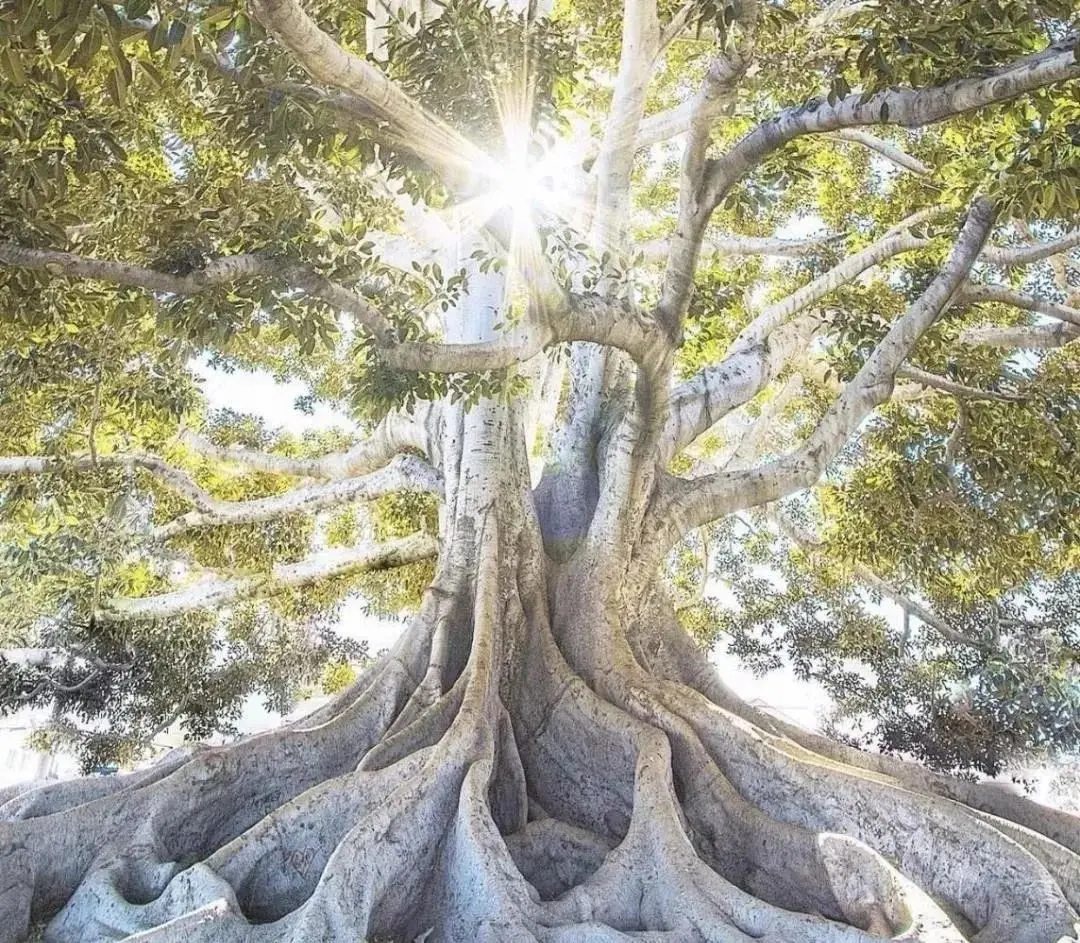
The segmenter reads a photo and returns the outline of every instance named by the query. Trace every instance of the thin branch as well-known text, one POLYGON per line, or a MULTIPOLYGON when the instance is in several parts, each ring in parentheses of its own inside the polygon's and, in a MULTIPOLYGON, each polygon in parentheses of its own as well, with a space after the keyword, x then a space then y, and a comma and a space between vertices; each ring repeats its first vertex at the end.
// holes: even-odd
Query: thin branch
POLYGON ((994 264, 1007 268, 1025 266, 1060 254, 1080 245, 1080 229, 1076 229, 1055 240, 1046 243, 1012 247, 989 246, 984 250, 983 257, 994 264))
POLYGON ((251 523, 279 518, 292 514, 307 514, 352 501, 369 501, 389 494, 401 492, 441 493, 441 477, 425 462, 413 456, 399 456, 386 467, 366 476, 341 479, 324 484, 299 488, 268 497, 242 501, 215 501, 212 509, 189 512, 155 529, 152 536, 155 540, 163 540, 201 528, 251 523))
POLYGON ((54 474, 69 471, 83 472, 100 468, 112 468, 127 469, 141 468, 149 472, 169 488, 189 501, 200 510, 209 511, 215 506, 216 500, 195 482, 188 473, 174 467, 159 457, 142 453, 64 457, 34 456, 0 456, 0 478, 28 475, 54 474))
MULTIPOLYGON (((800 258, 813 255, 827 245, 844 240, 842 235, 831 234, 805 239, 791 239, 775 237, 755 237, 734 235, 705 237, 702 247, 703 253, 738 256, 763 256, 785 258, 800 258)), ((651 261, 666 260, 668 251, 668 239, 656 239, 638 246, 645 258, 651 261)))
POLYGON ((948 207, 943 205, 934 205, 912 213, 888 229, 882 237, 883 239, 901 232, 913 230, 914 228, 937 218, 948 212, 948 207))
POLYGON ((141 288, 152 292, 180 295, 193 295, 246 278, 259 276, 274 280, 324 301, 336 309, 347 312, 377 338, 385 340, 390 334, 389 322, 354 291, 320 276, 305 267, 262 254, 241 254, 214 259, 187 275, 175 275, 128 263, 93 259, 65 252, 28 248, 9 243, 0 243, 0 266, 47 272, 52 275, 98 280, 122 286, 141 288))
POLYGON ((658 52, 661 52, 671 44, 687 26, 690 17, 699 6, 698 0, 688 0, 672 17, 660 35, 658 52))
POLYGON ((778 301, 767 306, 738 336, 731 346, 759 343, 781 324, 798 312, 807 308, 844 285, 849 284, 866 271, 900 254, 928 247, 930 240, 914 236, 903 230, 884 237, 863 250, 848 257, 827 272, 778 301))
POLYGON ((33 701, 46 691, 56 694, 74 694, 86 689, 104 677, 111 671, 127 670, 132 667, 132 663, 114 664, 107 664, 101 663, 79 681, 71 685, 64 685, 50 677, 45 677, 40 680, 31 691, 16 696, 16 700, 22 702, 33 701))
POLYGON ((962 287, 956 301, 967 304, 997 303, 1011 306, 1057 319, 1080 328, 1080 310, 1064 305, 1048 301, 1002 286, 970 283, 962 287))
MULTIPOLYGON (((871 568, 855 560, 852 564, 853 574, 874 591, 898 605, 908 615, 914 616, 944 638, 957 644, 985 649, 984 644, 953 628, 933 612, 877 575, 871 568)), ((770 516, 782 534, 798 546, 811 551, 822 550, 823 541, 792 520, 774 505, 770 510, 770 516)))
POLYGON ((987 326, 964 329, 958 336, 959 342, 971 346, 1025 349, 1051 349, 1061 347, 1080 338, 1080 330, 1069 324, 1063 322, 1057 324, 1047 325, 1004 327, 987 326))
POLYGON ((837 131, 834 136, 841 140, 857 144, 877 153, 902 169, 918 175, 925 176, 931 174, 931 169, 923 163, 894 144, 881 138, 864 131, 850 128, 837 131))
POLYGON ((103 622, 121 622, 168 618, 199 610, 218 607, 244 600, 269 597, 287 590, 364 572, 383 570, 428 559, 437 553, 437 541, 427 535, 414 535, 368 548, 335 549, 318 553, 299 563, 276 565, 269 575, 227 580, 208 580, 171 593, 139 598, 113 598, 97 609, 96 617, 103 622))
POLYGON ((204 457, 226 462, 232 462, 262 471, 299 477, 336 480, 366 474, 384 466, 397 454, 408 449, 415 449, 425 454, 433 463, 437 461, 436 443, 441 414, 438 404, 418 403, 410 414, 392 413, 379 422, 369 436, 346 451, 333 453, 315 458, 299 458, 229 446, 220 446, 189 430, 183 432, 179 441, 204 457))
POLYGON ((991 391, 965 385, 910 365, 903 365, 896 372, 896 377, 909 380, 926 387, 942 391, 962 400, 987 400, 1003 402, 1023 402, 1029 397, 1019 394, 1014 394, 991 391))
POLYGON ((776 420, 794 397, 803 389, 803 376, 795 372, 787 380, 774 397, 765 404, 757 418, 745 428, 740 437, 726 449, 716 461, 711 463, 714 471, 742 468, 759 459, 770 432, 776 431, 777 425, 776 420))
POLYGON ((664 529, 670 539, 738 509, 768 503, 813 485, 870 413, 891 395, 896 373, 920 339, 946 309, 974 263, 990 231, 996 211, 991 201, 978 197, 970 209, 966 223, 946 264, 919 299, 895 322, 856 375, 840 393, 804 446, 769 464, 741 472, 723 473, 690 480, 676 479, 669 483, 669 496, 659 513, 669 522, 664 529))

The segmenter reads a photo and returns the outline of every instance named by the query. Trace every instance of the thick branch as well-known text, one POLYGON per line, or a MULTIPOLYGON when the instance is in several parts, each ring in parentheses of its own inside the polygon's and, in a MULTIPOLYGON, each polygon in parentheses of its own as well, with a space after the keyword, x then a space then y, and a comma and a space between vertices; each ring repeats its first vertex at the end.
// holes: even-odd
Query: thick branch
POLYGON ((380 357, 396 369, 441 373, 476 372, 501 369, 529 360, 546 348, 563 342, 587 342, 623 350, 641 365, 651 364, 661 346, 654 323, 649 317, 626 304, 607 300, 597 295, 578 294, 566 297, 566 305, 562 310, 542 315, 540 320, 523 321, 493 340, 473 343, 450 344, 427 342, 404 342, 381 350, 380 357))
MULTIPOLYGON (((637 141, 637 149, 643 149, 684 133, 689 129, 694 112, 694 102, 688 101, 642 120, 637 141)), ((843 129, 835 133, 835 138, 859 145, 873 151, 902 169, 923 176, 928 175, 932 172, 926 165, 893 143, 864 131, 853 129, 843 129)), ((719 98, 709 104, 704 118, 711 119, 718 117, 727 110, 728 100, 719 98)))
POLYGON ((702 85, 690 104, 689 117, 689 132, 681 163, 679 189, 679 213, 675 231, 671 237, 658 309, 658 318, 673 339, 680 336, 704 234, 715 205, 701 199, 709 165, 707 154, 710 141, 710 125, 713 118, 735 92, 749 64, 749 58, 737 51, 730 56, 719 55, 712 60, 702 85))
POLYGON ((231 580, 209 580, 172 593, 140 598, 116 598, 105 603, 95 615, 102 622, 119 622, 168 618, 203 609, 212 608, 248 599, 268 597, 292 588, 302 587, 326 580, 348 576, 362 572, 383 570, 432 558, 437 552, 436 539, 423 535, 415 535, 369 548, 338 549, 321 552, 300 563, 276 565, 269 575, 231 580))
POLYGON ((678 480, 672 484, 672 496, 664 511, 677 530, 674 536, 739 509, 770 502, 813 485, 874 408, 889 398, 899 369, 923 334, 929 329, 950 303, 980 252, 995 217, 995 208, 988 199, 977 198, 949 260, 924 293, 895 323, 825 415, 806 443, 799 449, 770 464, 742 472, 722 473, 691 480, 678 480))
POLYGON ((367 476, 337 480, 326 484, 304 487, 268 497, 243 501, 215 501, 210 509, 190 512, 156 529, 152 535, 161 541, 199 528, 250 523, 280 518, 290 514, 309 513, 352 501, 367 501, 397 492, 440 493, 441 477, 426 463, 412 456, 400 456, 388 466, 367 476))
POLYGON ((655 0, 625 0, 620 60, 612 102, 593 172, 596 178, 596 209, 593 221, 594 235, 601 245, 618 246, 629 197, 630 176, 633 164, 636 140, 655 60, 660 48, 660 30, 655 0))
POLYGON ((817 99, 798 107, 788 109, 754 129, 711 166, 702 200, 714 208, 737 181, 769 154, 800 135, 831 132, 872 125, 922 126, 991 104, 1009 100, 1044 86, 1080 77, 1080 65, 1075 56, 1076 36, 1038 53, 1020 58, 984 77, 955 79, 943 85, 917 89, 887 89, 865 98, 859 93, 853 93, 831 104, 817 99))

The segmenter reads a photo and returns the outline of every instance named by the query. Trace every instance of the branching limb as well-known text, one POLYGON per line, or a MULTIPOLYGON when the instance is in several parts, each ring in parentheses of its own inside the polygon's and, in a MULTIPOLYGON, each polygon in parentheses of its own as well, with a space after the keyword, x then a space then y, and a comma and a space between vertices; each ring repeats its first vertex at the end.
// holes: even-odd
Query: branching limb
POLYGON ((957 297, 958 302, 967 304, 996 303, 1007 305, 1050 317, 1080 327, 1080 310, 1064 305, 1038 298, 1003 286, 976 284, 964 285, 957 297))
POLYGON ((725 412, 747 401, 763 389, 775 371, 765 369, 770 352, 769 338, 779 326, 823 297, 855 279, 864 271, 898 254, 926 247, 930 241, 913 236, 905 229, 898 229, 862 251, 851 256, 818 278, 763 310, 733 341, 723 362, 707 368, 676 389, 672 397, 671 414, 665 438, 665 455, 670 458, 720 420, 725 412), (733 399, 729 386, 735 376, 750 383, 733 399))
POLYGON ((742 508, 768 503, 812 485, 872 410, 890 397, 897 372, 923 334, 929 329, 950 303, 974 263, 988 235, 995 216, 995 206, 985 198, 976 199, 949 260, 921 297, 897 320, 850 383, 843 390, 803 447, 769 464, 744 471, 673 482, 662 512, 673 537, 742 508))
POLYGON ((250 523, 280 518, 290 514, 309 513, 352 501, 368 501, 397 492, 441 493, 441 477, 430 465, 413 456, 399 456, 386 467, 367 476, 341 479, 324 484, 294 489, 278 495, 246 501, 215 501, 212 509, 188 512, 153 531, 154 539, 163 540, 200 528, 250 523))
POLYGON ((53 275, 104 281, 116 285, 139 288, 153 292, 180 295, 193 295, 246 278, 261 277, 282 282, 287 287, 299 290, 351 315, 376 338, 385 340, 390 334, 389 322, 354 291, 320 276, 303 266, 286 263, 269 255, 241 254, 217 258, 187 275, 175 275, 128 263, 93 259, 66 252, 27 248, 10 243, 0 243, 0 266, 48 272, 53 275))
POLYGON ((182 277, 124 263, 88 259, 68 253, 32 249, 0 244, 0 264, 83 278, 89 278, 171 294, 193 294, 246 277, 258 275, 283 281, 289 287, 301 290, 353 315, 375 338, 382 361, 398 369, 441 373, 470 372, 499 369, 526 361, 546 347, 564 341, 588 341, 625 350, 640 362, 646 358, 655 341, 655 329, 641 316, 630 316, 594 295, 566 297, 566 309, 541 321, 522 323, 495 340, 473 344, 448 344, 392 341, 389 322, 356 293, 296 265, 284 265, 269 256, 241 255, 214 260, 198 271, 182 277))
MULTIPOLYGON (((198 528, 256 522, 296 513, 310 513, 353 500, 370 500, 383 495, 404 491, 441 492, 441 477, 431 466, 414 456, 400 456, 387 467, 363 477, 341 477, 326 484, 295 489, 278 495, 246 501, 220 501, 195 483, 187 473, 172 466, 155 456, 132 454, 67 459, 31 456, 0 457, 0 478, 51 473, 67 470, 85 471, 96 468, 144 468, 197 508, 156 529, 152 535, 155 540, 164 540, 198 528)), ((241 452, 241 457, 260 467, 292 473, 321 469, 288 464, 303 461, 259 453, 241 452)), ((229 585, 205 604, 259 594, 261 583, 249 581, 229 585)), ((302 585, 313 580, 305 576, 306 570, 294 568, 284 570, 278 581, 285 585, 302 585)), ((326 467, 347 466, 350 456, 357 457, 355 451, 323 461, 326 467)), ((231 451, 207 444, 210 452, 232 458, 238 457, 231 451)), ((328 562, 336 567, 340 563, 332 558, 328 562)))
POLYGON ((932 171, 926 165, 891 142, 861 130, 849 128, 837 131, 835 136, 841 140, 860 145, 878 154, 897 166, 912 173, 923 176, 929 175, 932 171))
POLYGON ((424 535, 414 535, 371 547, 328 550, 318 553, 300 563, 276 565, 269 575, 228 580, 209 580, 172 593, 140 598, 115 598, 102 605, 95 616, 104 622, 121 622, 148 619, 163 619, 202 609, 212 608, 248 599, 268 597, 291 588, 301 587, 325 580, 353 575, 362 572, 383 570, 431 558, 437 553, 437 544, 434 538, 424 535))

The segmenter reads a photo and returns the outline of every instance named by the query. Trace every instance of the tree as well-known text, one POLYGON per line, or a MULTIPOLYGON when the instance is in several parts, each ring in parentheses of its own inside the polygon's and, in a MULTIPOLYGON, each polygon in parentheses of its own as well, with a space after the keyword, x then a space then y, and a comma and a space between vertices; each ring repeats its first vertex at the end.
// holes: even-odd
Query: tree
POLYGON ((55 696, 128 665, 141 639, 244 639, 265 622, 318 619, 361 575, 409 564, 431 580, 397 646, 318 712, 283 729, 221 747, 176 752, 141 773, 54 783, 12 796, 4 807, 0 939, 24 939, 32 921, 48 920, 46 939, 613 939, 1056 941, 1074 932, 1080 898, 1078 819, 1000 790, 810 734, 739 701, 679 624, 664 563, 740 517, 795 544, 912 613, 917 628, 961 648, 1026 643, 1022 629, 1044 618, 1058 685, 1074 684, 1075 623, 1053 614, 1076 562, 1077 310, 1077 20, 1068 2, 985 3, 581 3, 516 13, 465 0, 402 12, 366 56, 369 17, 358 4, 255 0, 245 4, 15 0, 2 21, 4 342, 3 453, 7 623, 31 645, 54 638, 66 654, 38 681, 55 696), (315 398, 348 406, 367 427, 354 441, 276 439, 237 416, 203 416, 189 365, 198 356, 306 380, 315 398), (825 236, 798 240, 781 228, 799 214, 820 220, 825 236))

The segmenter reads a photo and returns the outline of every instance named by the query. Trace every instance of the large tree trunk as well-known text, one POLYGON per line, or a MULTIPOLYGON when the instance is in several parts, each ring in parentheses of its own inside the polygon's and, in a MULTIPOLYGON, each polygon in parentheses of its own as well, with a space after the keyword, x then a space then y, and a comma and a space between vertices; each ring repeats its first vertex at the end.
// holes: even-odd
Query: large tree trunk
POLYGON ((575 542, 566 522, 603 509, 533 498, 518 408, 486 401, 447 416, 442 458, 448 484, 441 565, 421 609, 393 651, 329 706, 290 727, 221 747, 173 756, 134 776, 66 781, 24 792, 4 804, 0 940, 24 940, 33 921, 50 919, 45 939, 70 943, 111 939, 312 941, 369 939, 492 940, 693 940, 852 941, 883 938, 990 943, 1052 943, 1072 931, 1080 896, 1080 827, 1075 819, 1020 798, 844 748, 763 715, 732 696, 678 626, 661 587, 610 575, 630 572, 617 547, 575 542))

